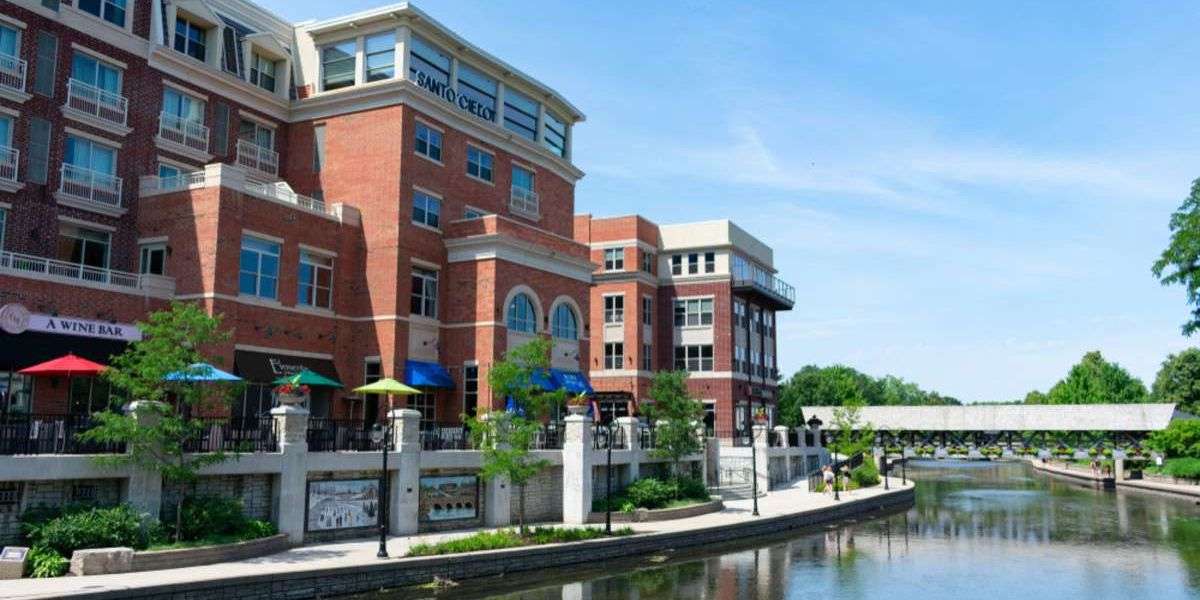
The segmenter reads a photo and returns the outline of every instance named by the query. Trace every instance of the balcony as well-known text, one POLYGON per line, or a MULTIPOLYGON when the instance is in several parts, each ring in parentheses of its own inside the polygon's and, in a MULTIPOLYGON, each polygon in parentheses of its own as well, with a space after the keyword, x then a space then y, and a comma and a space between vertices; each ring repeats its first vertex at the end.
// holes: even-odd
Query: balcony
POLYGON ((4 93, 16 100, 23 101, 30 96, 25 93, 27 66, 27 62, 11 55, 0 54, 0 93, 4 93))
POLYGON ((263 183, 247 181, 244 190, 251 194, 265 197, 272 200, 294 205, 304 210, 322 214, 329 214, 326 205, 323 201, 295 193, 285 182, 271 183, 263 183))
POLYGON ((0 146, 0 190, 10 192, 15 191, 22 186, 18 181, 19 151, 13 148, 4 146, 0 146))
POLYGON ((207 160, 212 156, 208 154, 209 140, 209 128, 200 122, 184 119, 176 115, 165 113, 160 114, 158 137, 160 141, 179 146, 179 150, 188 155, 198 155, 203 160, 207 160))
POLYGON ((752 277, 748 274, 735 272, 733 277, 732 286, 734 291, 747 293, 756 297, 770 308, 774 310, 789 310, 795 305, 795 288, 775 276, 757 270, 752 277))
POLYGON ((515 186, 511 187, 510 208, 515 212, 524 216, 534 217, 535 219, 540 217, 540 207, 538 194, 531 190, 515 186))
POLYGON ((128 99, 123 96, 96 87, 72 78, 68 83, 67 103, 63 108, 64 114, 71 118, 124 135, 131 131, 127 126, 128 99))
POLYGON ((238 140, 237 146, 236 165, 274 177, 278 176, 278 153, 268 148, 263 147, 247 140, 238 140))
POLYGON ((63 164, 61 169, 60 186, 56 196, 59 202, 79 208, 116 216, 122 215, 125 211, 122 205, 122 178, 67 164, 63 164))
POLYGON ((76 263, 10 252, 0 252, 0 270, 9 274, 41 280, 57 280, 67 284, 81 283, 94 287, 106 288, 129 292, 136 292, 149 296, 169 298, 174 295, 175 283, 173 278, 153 275, 145 275, 83 265, 76 263))

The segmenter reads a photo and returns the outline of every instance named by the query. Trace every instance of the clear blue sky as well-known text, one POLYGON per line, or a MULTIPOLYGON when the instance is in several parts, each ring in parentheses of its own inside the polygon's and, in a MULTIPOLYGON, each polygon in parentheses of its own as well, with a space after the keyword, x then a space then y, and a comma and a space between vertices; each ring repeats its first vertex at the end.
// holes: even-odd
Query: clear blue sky
MULTIPOLYGON (((441 1, 415 3, 459 34, 555 88, 589 116, 575 131, 575 159, 587 175, 577 186, 577 211, 605 215, 639 212, 661 222, 729 217, 775 248, 779 273, 799 290, 796 308, 781 318, 780 367, 787 374, 807 363, 844 363, 876 375, 890 373, 968 401, 1012 399, 1053 384, 1087 350, 1098 349, 1149 384, 1165 354, 1188 346, 1178 329, 1187 312, 1180 289, 1160 288, 1148 269, 1167 239, 1166 221, 1200 171, 1200 39, 1196 35, 1200 5, 1174 2, 788 2, 784 3, 441 1)), ((291 20, 323 18, 379 6, 379 0, 259 0, 291 20)))

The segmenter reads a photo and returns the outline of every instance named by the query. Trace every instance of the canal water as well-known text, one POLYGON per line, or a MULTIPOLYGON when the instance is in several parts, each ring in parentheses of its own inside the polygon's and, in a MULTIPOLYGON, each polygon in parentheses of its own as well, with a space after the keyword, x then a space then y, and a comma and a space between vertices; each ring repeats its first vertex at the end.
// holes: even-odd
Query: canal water
POLYGON ((933 461, 910 463, 907 474, 918 482, 915 506, 910 510, 815 533, 684 554, 671 553, 606 564, 588 570, 556 571, 474 582, 443 591, 381 596, 386 598, 419 597, 489 598, 513 600, 584 599, 752 598, 821 600, 886 598, 890 600, 989 598, 1064 600, 1077 598, 1170 600, 1200 598, 1200 509, 1194 501, 1140 492, 1098 490, 1039 474, 1023 463, 933 461))

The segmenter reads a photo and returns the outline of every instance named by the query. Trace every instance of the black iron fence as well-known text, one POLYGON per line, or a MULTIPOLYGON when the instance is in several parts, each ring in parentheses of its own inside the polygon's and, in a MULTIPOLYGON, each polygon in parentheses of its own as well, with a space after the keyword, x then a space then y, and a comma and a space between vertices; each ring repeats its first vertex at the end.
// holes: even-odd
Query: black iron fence
POLYGON ((773 429, 769 429, 767 432, 767 442, 768 446, 773 447, 777 447, 781 446, 781 439, 779 433, 773 429))
POLYGON ((654 449, 657 445, 657 429, 652 425, 641 425, 638 430, 639 446, 642 449, 654 449))
POLYGON ((531 449, 540 450, 547 450, 562 449, 565 426, 564 422, 551 422, 542 426, 541 430, 535 436, 531 443, 531 449))
POLYGON ((255 452, 277 452, 278 446, 276 423, 273 417, 265 416, 238 419, 218 418, 192 419, 191 423, 201 423, 197 435, 184 444, 184 451, 193 453, 226 452, 250 453, 255 452))
POLYGON ((592 439, 593 443, 593 449, 599 450, 606 449, 626 449, 628 446, 625 434, 624 428, 619 426, 614 425, 610 428, 609 426, 597 423, 593 425, 592 439))
POLYGON ((794 428, 789 427, 788 432, 788 447, 800 447, 800 436, 798 431, 794 428))
POLYGON ((352 451, 380 451, 380 445, 372 440, 371 427, 361 420, 342 420, 323 418, 309 418, 306 438, 309 452, 352 451))
POLYGON ((45 454, 103 454, 122 453, 126 450, 124 444, 87 442, 77 438, 79 434, 92 428, 95 424, 93 417, 78 415, 56 415, 23 414, 0 416, 0 455, 45 454))
POLYGON ((457 423, 442 423, 422 422, 420 426, 420 439, 422 449, 431 451, 442 450, 467 450, 473 448, 470 437, 470 432, 467 424, 457 423))

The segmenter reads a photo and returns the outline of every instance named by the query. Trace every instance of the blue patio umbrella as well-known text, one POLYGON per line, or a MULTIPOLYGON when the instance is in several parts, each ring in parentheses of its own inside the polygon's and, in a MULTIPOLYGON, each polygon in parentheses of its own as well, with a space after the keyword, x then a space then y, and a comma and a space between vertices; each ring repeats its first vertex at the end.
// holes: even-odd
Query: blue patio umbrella
POLYGON ((190 365, 185 369, 170 373, 164 377, 164 381, 183 382, 233 382, 242 381, 241 378, 227 372, 221 370, 208 363, 195 363, 190 365))
POLYGON ((520 417, 525 417, 525 412, 524 408, 518 405, 511 396, 507 397, 505 411, 513 413, 520 417))

